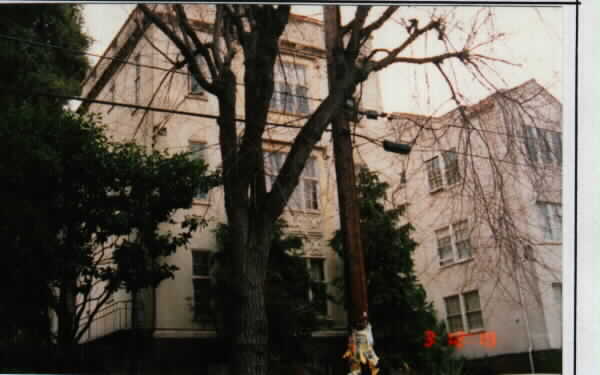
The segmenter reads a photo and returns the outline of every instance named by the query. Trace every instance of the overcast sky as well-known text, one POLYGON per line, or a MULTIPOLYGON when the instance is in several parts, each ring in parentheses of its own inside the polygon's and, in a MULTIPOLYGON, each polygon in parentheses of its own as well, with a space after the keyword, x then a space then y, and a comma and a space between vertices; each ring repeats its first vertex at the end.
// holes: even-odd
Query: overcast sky
MULTIPOLYGON (((498 7, 492 8, 464 7, 437 7, 413 6, 400 9, 393 18, 375 34, 373 43, 375 48, 390 48, 398 45, 407 34, 401 21, 416 18, 425 23, 433 11, 437 15, 450 14, 448 34, 455 47, 461 47, 475 19, 484 25, 479 30, 478 42, 483 42, 493 33, 503 33, 503 38, 480 49, 480 53, 500 58, 518 66, 498 63, 494 64, 495 74, 490 69, 486 73, 495 80, 496 87, 505 88, 513 87, 533 78, 549 90, 553 95, 562 101, 563 29, 563 12, 561 7, 498 7), (492 22, 485 21, 490 12, 493 16, 492 22)), ((455 106, 449 101, 450 93, 437 70, 432 66, 418 66, 397 64, 380 73, 384 111, 389 112, 409 112, 425 114, 441 114, 455 106)), ((83 6, 87 32, 96 40, 90 52, 101 54, 124 22, 133 6, 128 4, 92 4, 83 6)), ((478 83, 457 64, 442 65, 459 83, 465 96, 465 104, 472 104, 492 93, 478 83)), ((414 46, 410 52, 416 57, 434 54, 441 50, 435 34, 431 34, 427 39, 414 46)), ((322 18, 322 10, 320 6, 294 6, 292 12, 322 18)), ((382 11, 384 7, 377 7, 371 12, 374 17, 382 11)), ((351 14, 353 9, 344 6, 343 15, 351 14)))

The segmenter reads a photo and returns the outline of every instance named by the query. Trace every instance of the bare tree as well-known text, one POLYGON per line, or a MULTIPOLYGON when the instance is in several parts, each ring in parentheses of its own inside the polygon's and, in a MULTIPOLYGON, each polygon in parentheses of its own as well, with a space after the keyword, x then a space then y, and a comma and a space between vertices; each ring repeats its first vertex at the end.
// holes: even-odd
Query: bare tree
POLYGON ((370 6, 358 6, 350 21, 337 28, 343 40, 342 47, 333 53, 337 71, 337 82, 313 112, 304 119, 294 138, 289 152, 270 190, 266 186, 263 147, 263 141, 268 123, 267 118, 274 89, 274 68, 281 49, 282 36, 290 21, 290 5, 216 5, 213 13, 203 13, 210 26, 200 34, 195 24, 195 17, 201 16, 198 6, 173 5, 158 7, 140 5, 139 10, 175 45, 181 60, 173 61, 173 67, 185 65, 199 85, 209 94, 217 98, 219 109, 217 122, 219 129, 219 144, 222 160, 225 206, 228 222, 233 233, 233 283, 237 297, 233 321, 232 374, 267 374, 268 350, 267 323, 264 300, 265 277, 273 228, 298 183, 300 175, 313 148, 319 141, 335 113, 342 110, 345 102, 370 75, 392 64, 431 64, 439 68, 445 61, 454 60, 476 68, 486 57, 475 52, 479 45, 473 37, 457 48, 446 42, 444 51, 416 58, 410 54, 410 46, 431 33, 443 42, 447 40, 446 16, 433 14, 425 20, 410 19, 405 21, 406 26, 395 48, 369 50, 368 43, 374 32, 400 13, 400 7, 392 6, 375 15, 370 6), (243 109, 236 106, 240 95, 243 100, 243 109), (241 125, 237 120, 242 112, 245 122, 241 125), (239 89, 238 83, 243 83, 243 89, 239 89))

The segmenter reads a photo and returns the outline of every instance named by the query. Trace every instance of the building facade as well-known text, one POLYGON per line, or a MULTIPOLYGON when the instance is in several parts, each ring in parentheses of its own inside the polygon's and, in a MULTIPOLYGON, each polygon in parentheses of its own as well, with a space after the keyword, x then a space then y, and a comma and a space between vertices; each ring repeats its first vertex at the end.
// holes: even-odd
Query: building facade
MULTIPOLYGON (((79 110, 101 114, 111 140, 117 141, 134 141, 150 149, 172 152, 188 151, 207 162, 211 170, 219 168, 221 163, 216 117, 218 113, 217 99, 202 90, 185 68, 173 71, 169 59, 178 60, 177 49, 160 30, 146 21, 140 10, 135 9, 84 82, 82 96, 89 100, 79 110), (180 111, 175 113, 144 109, 148 107, 180 111)), ((210 260, 217 248, 214 230, 220 223, 227 223, 222 188, 216 188, 205 194, 197 194, 190 209, 177 212, 175 219, 181 219, 186 215, 194 215, 208 220, 208 227, 200 230, 193 236, 189 248, 180 250, 165 261, 179 268, 174 279, 166 279, 157 289, 144 291, 137 302, 136 326, 153 342, 155 360, 166 361, 164 368, 178 368, 189 359, 184 357, 198 358, 197 352, 211 353, 218 341, 215 323, 208 319, 211 303, 208 293, 210 282, 210 260)), ((275 92, 272 99, 268 123, 285 125, 268 127, 265 139, 267 187, 271 185, 302 123, 302 118, 313 111, 327 94, 327 73, 322 26, 319 20, 293 14, 280 43, 281 55, 275 67, 275 92)), ((287 232, 304 237, 304 255, 308 269, 314 280, 325 284, 342 277, 343 264, 327 243, 339 227, 334 167, 330 134, 326 133, 313 151, 283 216, 288 225, 287 232)), ((131 330, 132 300, 127 293, 122 292, 97 316, 83 342, 92 344, 131 330)), ((312 335, 320 342, 335 342, 336 356, 345 350, 347 322, 343 306, 324 300, 319 306, 321 317, 326 323, 312 335)), ((201 39, 207 37, 214 11, 213 5, 188 6, 188 14, 201 39)), ((377 76, 365 83, 365 100, 371 108, 382 109, 377 76)), ((223 365, 206 363, 206 371, 220 371, 223 365)), ((233 65, 240 73, 243 69, 243 60, 235 59, 233 65)), ((243 117, 243 95, 238 95, 239 114, 243 117)), ((206 354, 218 362, 218 354, 206 354)), ((315 297, 308 290, 310 300, 315 297)))
MULTIPOLYGON (((462 107, 436 117, 396 112, 385 120, 365 117, 356 123, 356 132, 368 139, 389 139, 414 145, 409 156, 386 153, 378 142, 360 142, 355 151, 355 161, 377 171, 391 186, 388 205, 406 207, 406 219, 415 227, 414 236, 419 245, 414 255, 417 273, 439 317, 445 321, 449 332, 457 334, 458 353, 469 358, 524 354, 527 368, 535 367, 540 352, 561 349, 561 104, 533 80, 513 89, 496 93, 473 106, 462 107)), ((184 67, 173 71, 170 59, 177 61, 178 51, 162 32, 146 21, 139 10, 134 10, 84 83, 82 96, 90 100, 80 110, 101 113, 113 141, 134 141, 151 149, 170 152, 191 151, 215 169, 221 166, 217 124, 218 102, 194 81, 184 67), (174 113, 149 110, 145 107, 179 111, 174 113)), ((222 189, 216 188, 206 194, 198 194, 191 208, 177 213, 176 219, 192 214, 207 219, 209 226, 195 234, 188 249, 182 249, 166 260, 179 268, 174 279, 165 280, 158 288, 144 292, 137 302, 136 325, 150 338, 153 367, 178 368, 186 361, 193 362, 203 350, 216 361, 202 365, 211 373, 223 370, 214 351, 217 335, 214 324, 205 318, 211 308, 207 290, 210 282, 210 256, 217 250, 213 230, 226 219, 222 189)), ((302 117, 314 110, 327 93, 327 71, 322 26, 317 19, 293 15, 281 41, 269 123, 286 125, 269 127, 264 140, 268 187, 302 123, 302 117)), ((342 277, 343 265, 327 244, 339 226, 331 137, 327 132, 313 151, 284 215, 290 233, 304 236, 306 264, 317 280, 326 283, 342 277)), ((95 343, 132 329, 131 297, 122 292, 97 316, 84 342, 95 343)), ((321 307, 322 316, 329 322, 313 335, 335 343, 341 354, 345 342, 347 318, 341 306, 327 301, 321 307)), ((381 113, 381 94, 376 74, 362 85, 361 108, 381 113)), ((200 37, 207 37, 214 10, 211 5, 188 7, 200 37)), ((233 60, 236 69, 243 70, 242 60, 233 60)), ((238 95, 238 108, 244 109, 243 97, 238 95)))
POLYGON ((387 123, 373 124, 368 134, 375 138, 393 135, 396 142, 412 144, 412 151, 408 157, 382 153, 378 147, 367 145, 358 151, 357 159, 382 175, 392 186, 389 203, 394 206, 406 206, 406 219, 415 227, 414 238, 419 245, 415 253, 416 271, 439 318, 445 320, 447 330, 457 336, 453 343, 466 358, 505 357, 509 362, 520 360, 524 370, 555 368, 561 357, 562 337, 561 301, 562 297, 561 270, 562 247, 561 180, 562 151, 561 134, 562 105, 536 82, 532 80, 512 89, 498 92, 471 106, 461 107, 440 116, 430 116, 402 113, 391 114, 387 123))

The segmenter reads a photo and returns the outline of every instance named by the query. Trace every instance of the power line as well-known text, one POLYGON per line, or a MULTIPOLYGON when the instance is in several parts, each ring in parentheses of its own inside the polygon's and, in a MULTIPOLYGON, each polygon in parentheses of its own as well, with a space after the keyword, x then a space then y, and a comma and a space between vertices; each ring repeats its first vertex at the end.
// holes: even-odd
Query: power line
MULTIPOLYGON (((137 109, 165 113, 194 117, 207 118, 217 120, 219 116, 215 115, 169 109, 110 101, 94 99, 90 99, 72 95, 66 95, 36 91, 25 90, 12 87, 0 86, 0 89, 4 91, 26 95, 30 95, 47 97, 51 97, 69 100, 74 100, 96 104, 116 106, 127 108, 137 109)), ((430 149, 413 148, 414 151, 421 152, 437 152, 452 151, 460 155, 489 160, 494 160, 501 163, 524 167, 531 167, 530 165, 511 162, 489 157, 473 154, 458 152, 454 150, 430 149)), ((266 125, 300 130, 300 127, 296 125, 291 125, 291 122, 303 120, 306 118, 299 118, 287 123, 278 123, 266 121, 266 125)), ((378 146, 382 146, 383 141, 358 133, 353 133, 352 135, 366 140, 378 146)), ((246 122, 245 118, 236 118, 235 122, 246 122)), ((329 127, 324 131, 331 132, 329 127)))
MULTIPOLYGON (((28 44, 42 48, 49 48, 63 50, 75 54, 90 56, 105 59, 112 60, 123 64, 135 66, 189 76, 189 73, 179 71, 168 68, 152 65, 138 63, 123 59, 86 52, 45 42, 41 42, 25 39, 3 34, 0 34, 0 39, 9 40, 28 44)), ((380 117, 386 118, 390 121, 395 119, 400 120, 403 118, 394 118, 394 114, 368 109, 363 109, 356 112, 360 114, 372 119, 380 117)), ((497 131, 479 128, 454 125, 447 125, 445 126, 478 131, 510 137, 527 139, 527 137, 519 135, 506 133, 497 131)), ((284 94, 285 96, 301 98, 321 102, 325 99, 294 94, 284 91, 274 90, 274 93, 284 94)), ((245 84, 240 82, 235 83, 239 86, 245 86, 245 84)), ((192 115, 190 111, 189 113, 177 113, 184 115, 192 115)), ((84 101, 83 98, 74 98, 71 99, 84 101)), ((101 101, 97 101, 98 104, 108 104, 101 101)), ((123 106, 128 104, 121 103, 123 106)), ((267 124, 271 126, 276 124, 267 124)), ((196 113, 199 117, 201 114, 196 113)), ((437 129, 429 129, 434 131, 437 129)), ((158 109, 153 110, 158 111, 158 109)))
MULTIPOLYGON (((34 41, 11 36, 2 34, 0 34, 0 39, 3 39, 28 44, 42 48, 49 48, 66 51, 75 54, 95 57, 101 59, 105 59, 115 61, 127 65, 137 66, 145 68, 167 72, 172 72, 174 73, 188 76, 189 73, 179 71, 154 65, 144 64, 129 61, 124 59, 87 52, 66 47, 58 46, 50 43, 34 41)), ((303 95, 294 94, 283 91, 274 90, 275 93, 279 93, 294 97, 303 98, 309 100, 322 102, 324 98, 311 97, 303 95)), ((236 82, 236 85, 240 86, 244 86, 246 85, 240 82, 236 82)))

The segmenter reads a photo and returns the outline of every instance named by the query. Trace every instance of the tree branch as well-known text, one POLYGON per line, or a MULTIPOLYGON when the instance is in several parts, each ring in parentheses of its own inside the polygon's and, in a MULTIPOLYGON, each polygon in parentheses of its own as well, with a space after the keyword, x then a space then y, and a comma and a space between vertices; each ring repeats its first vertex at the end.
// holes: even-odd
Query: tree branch
POLYGON ((394 62, 398 55, 403 52, 406 48, 422 35, 430 31, 435 29, 439 30, 441 26, 440 20, 433 20, 422 29, 416 28, 410 35, 401 45, 394 49, 390 51, 389 55, 385 58, 381 60, 374 63, 372 70, 378 71, 389 65, 394 62))
MULTIPOLYGON (((208 48, 198 37, 195 31, 191 27, 183 6, 179 4, 174 5, 180 28, 181 28, 184 33, 190 37, 196 49, 203 57, 209 69, 213 82, 217 79, 219 70, 215 66, 216 57, 214 55, 211 60, 210 52, 208 48)), ((202 74, 201 69, 197 66, 197 62, 194 52, 194 57, 191 62, 189 60, 187 65, 195 65, 197 70, 202 74)), ((213 40, 213 45, 217 41, 213 40)))
POLYGON ((187 62, 192 74, 197 78, 200 85, 206 90, 211 93, 216 94, 216 87, 207 81, 197 65, 195 57, 182 39, 173 31, 151 10, 145 4, 140 4, 137 6, 141 9, 145 16, 149 18, 152 23, 156 26, 178 47, 187 62))
POLYGON ((379 18, 373 22, 362 29, 361 34, 361 39, 368 38, 372 32, 378 29, 387 21, 388 21, 399 8, 398 6, 389 6, 379 18))

